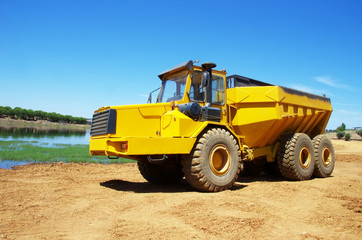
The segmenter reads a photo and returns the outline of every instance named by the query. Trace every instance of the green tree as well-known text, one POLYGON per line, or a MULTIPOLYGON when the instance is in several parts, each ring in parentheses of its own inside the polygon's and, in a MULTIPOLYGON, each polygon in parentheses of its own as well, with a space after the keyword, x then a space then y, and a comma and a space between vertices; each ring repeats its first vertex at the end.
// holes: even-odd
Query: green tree
POLYGON ((13 116, 14 114, 14 112, 12 108, 8 106, 4 107, 5 111, 5 115, 9 116, 13 116))
POLYGON ((28 110, 26 109, 21 109, 19 113, 20 120, 21 119, 27 119, 28 117, 28 110))
POLYGON ((35 114, 34 110, 30 109, 28 109, 27 112, 27 118, 30 119, 34 120, 35 114))
POLYGON ((77 124, 79 124, 80 120, 80 118, 78 117, 74 117, 74 122, 77 124))
POLYGON ((70 115, 65 115, 64 117, 64 121, 68 123, 72 123, 72 116, 70 115))
POLYGON ((86 124, 87 122, 86 118, 79 117, 75 117, 74 120, 75 123, 78 124, 86 124))
POLYGON ((52 113, 48 113, 46 114, 47 120, 54 122, 57 122, 58 120, 58 118, 57 113, 53 112, 52 113))
POLYGON ((42 111, 38 110, 37 109, 34 113, 34 117, 37 119, 45 120, 46 116, 46 113, 42 111))
POLYGON ((22 108, 18 107, 16 107, 13 109, 13 113, 14 115, 12 116, 19 118, 20 118, 20 116, 22 108))
POLYGON ((338 132, 343 131, 347 130, 346 129, 346 125, 343 123, 342 122, 341 126, 337 127, 336 131, 338 132))
POLYGON ((6 109, 4 107, 0 106, 0 117, 3 117, 1 116, 6 115, 6 109))
POLYGON ((47 120, 47 112, 41 111, 39 111, 38 114, 39 114, 39 118, 42 120, 47 120))
POLYGON ((81 124, 87 124, 87 119, 85 118, 81 118, 81 124))

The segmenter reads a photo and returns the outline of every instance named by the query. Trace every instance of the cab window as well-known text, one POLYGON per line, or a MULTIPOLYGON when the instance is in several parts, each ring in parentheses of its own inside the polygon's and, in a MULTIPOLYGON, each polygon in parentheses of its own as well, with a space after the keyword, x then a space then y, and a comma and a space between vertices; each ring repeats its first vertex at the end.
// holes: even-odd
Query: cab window
POLYGON ((225 95, 224 80, 222 76, 220 76, 213 74, 212 77, 212 104, 221 105, 223 105, 225 101, 225 95))
POLYGON ((205 100, 205 89, 206 88, 202 87, 202 71, 194 71, 193 75, 191 77, 191 85, 190 89, 189 94, 188 94, 191 101, 202 102, 206 101, 205 100))

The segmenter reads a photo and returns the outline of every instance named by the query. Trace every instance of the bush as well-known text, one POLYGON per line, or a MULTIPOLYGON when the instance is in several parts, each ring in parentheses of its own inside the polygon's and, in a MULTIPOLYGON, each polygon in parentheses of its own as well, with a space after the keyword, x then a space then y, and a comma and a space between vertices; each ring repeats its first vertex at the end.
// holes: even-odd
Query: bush
POLYGON ((350 133, 346 133, 345 135, 345 139, 346 141, 350 141, 351 139, 351 134, 350 133))
POLYGON ((356 130, 357 134, 361 136, 362 138, 362 129, 358 130, 356 130))
POLYGON ((338 139, 342 139, 345 135, 345 132, 344 131, 341 131, 337 132, 337 137, 338 139))

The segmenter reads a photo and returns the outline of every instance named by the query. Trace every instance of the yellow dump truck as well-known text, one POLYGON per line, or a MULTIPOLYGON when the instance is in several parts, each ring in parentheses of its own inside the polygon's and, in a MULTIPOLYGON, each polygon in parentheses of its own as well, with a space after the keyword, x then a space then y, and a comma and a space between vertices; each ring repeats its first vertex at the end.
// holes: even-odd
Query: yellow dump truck
POLYGON ((330 177, 334 167, 334 150, 331 142, 323 133, 332 112, 329 98, 266 83, 237 75, 227 76, 225 70, 214 70, 216 63, 205 63, 197 67, 192 60, 158 74, 162 82, 155 104, 150 93, 149 104, 102 107, 94 112, 91 129, 90 155, 105 155, 109 157, 121 157, 136 160, 141 174, 148 182, 160 184, 178 182, 184 178, 197 190, 216 192, 231 188, 242 171, 265 167, 274 168, 284 177, 291 180, 309 180, 312 176, 321 177, 330 177))

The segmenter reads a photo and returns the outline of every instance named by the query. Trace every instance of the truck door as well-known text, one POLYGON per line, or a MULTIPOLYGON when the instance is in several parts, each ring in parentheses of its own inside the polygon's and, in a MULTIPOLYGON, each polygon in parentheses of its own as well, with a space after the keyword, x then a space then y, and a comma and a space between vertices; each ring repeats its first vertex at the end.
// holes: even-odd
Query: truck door
POLYGON ((223 76, 219 75, 215 74, 212 74, 211 87, 211 107, 214 108, 220 109, 220 122, 225 122, 227 118, 226 119, 226 115, 225 102, 226 102, 225 97, 225 80, 223 76))

